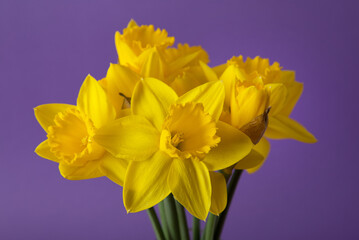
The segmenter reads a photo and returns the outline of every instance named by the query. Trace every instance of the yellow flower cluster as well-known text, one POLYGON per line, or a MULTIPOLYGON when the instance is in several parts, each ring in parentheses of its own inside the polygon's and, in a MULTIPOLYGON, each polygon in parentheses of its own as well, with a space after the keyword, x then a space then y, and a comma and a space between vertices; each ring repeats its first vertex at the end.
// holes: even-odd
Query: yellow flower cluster
POLYGON ((312 143, 316 141, 313 135, 297 122, 290 118, 290 114, 301 94, 304 85, 295 81, 293 71, 283 71, 277 62, 270 65, 269 60, 258 57, 244 61, 242 56, 232 58, 225 64, 212 68, 207 65, 209 61, 208 54, 200 47, 179 44, 173 48, 174 37, 169 37, 166 30, 155 29, 152 25, 139 26, 132 19, 122 34, 116 31, 115 40, 119 63, 110 64, 106 77, 98 81, 89 75, 82 85, 77 100, 77 105, 59 104, 46 104, 35 107, 35 116, 47 134, 47 139, 38 146, 35 151, 39 156, 59 163, 59 169, 62 176, 71 180, 87 179, 105 176, 123 187, 123 201, 128 212, 137 212, 150 208, 159 203, 170 194, 193 215, 198 218, 204 220, 209 212, 218 215, 225 209, 227 203, 226 182, 223 173, 234 169, 246 169, 250 172, 256 171, 263 163, 269 152, 270 147, 267 138, 277 139, 290 138, 304 142, 312 143))

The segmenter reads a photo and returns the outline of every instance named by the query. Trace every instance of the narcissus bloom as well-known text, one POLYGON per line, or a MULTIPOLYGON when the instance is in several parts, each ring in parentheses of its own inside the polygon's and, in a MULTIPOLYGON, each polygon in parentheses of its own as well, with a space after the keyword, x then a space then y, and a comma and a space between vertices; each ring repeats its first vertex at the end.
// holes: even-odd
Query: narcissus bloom
POLYGON ((116 32, 115 37, 115 41, 119 59, 119 64, 110 64, 106 77, 100 82, 107 92, 111 102, 115 107, 118 114, 124 106, 125 97, 130 99, 135 85, 141 78, 150 77, 156 78, 164 82, 172 87, 179 96, 193 88, 207 82, 204 74, 199 64, 200 62, 209 63, 208 54, 199 46, 195 46, 191 47, 187 44, 179 44, 175 47, 168 48, 174 44, 174 37, 168 37, 167 31, 159 29, 155 30, 153 25, 146 25, 138 26, 134 20, 130 20, 127 28, 123 30, 123 34, 116 32))
MULTIPOLYGON (((250 140, 245 134, 228 124, 218 120, 221 114, 224 100, 224 88, 223 83, 219 81, 207 83, 193 89, 180 97, 166 84, 156 79, 148 78, 140 81, 136 86, 133 95, 131 109, 133 115, 121 118, 105 126, 98 131, 95 140, 116 157, 123 158, 131 160, 127 169, 123 191, 124 205, 129 212, 136 212, 150 208, 158 203, 171 193, 190 213, 200 219, 205 220, 209 210, 216 214, 223 210, 226 204, 225 195, 211 193, 225 191, 226 184, 221 174, 214 172, 232 165, 248 154, 253 146, 250 140)), ((108 169, 116 169, 117 165, 105 164, 108 169)), ((110 170, 113 174, 110 179, 118 178, 116 171, 110 170)))
POLYGON ((115 37, 115 42, 119 60, 120 64, 131 68, 138 72, 139 68, 139 64, 142 60, 144 56, 148 54, 147 50, 154 49, 163 49, 173 45, 175 40, 174 37, 168 37, 168 34, 166 30, 157 29, 155 30, 153 25, 146 25, 138 26, 134 20, 131 20, 128 24, 127 28, 123 29, 123 34, 116 32, 115 37))
MULTIPOLYGON (((235 127, 240 129, 254 119, 265 112, 268 107, 271 107, 268 117, 268 127, 265 133, 266 138, 279 139, 289 138, 308 143, 312 143, 316 142, 316 138, 300 124, 291 118, 290 115, 303 90, 303 84, 295 81, 295 73, 292 71, 283 71, 277 61, 270 65, 269 60, 258 57, 244 61, 242 56, 231 58, 227 63, 214 68, 217 75, 224 83, 226 91, 225 104, 224 110, 221 119, 235 127)), ((264 160, 269 153, 270 143, 264 138, 255 146, 251 154, 236 166, 241 169, 247 169, 264 161, 258 161, 259 157, 264 160)), ((212 80, 218 79, 207 68, 207 75, 212 77, 212 80)), ((248 171, 251 172, 257 170, 259 166, 248 171)))
POLYGON ((197 46, 191 47, 186 44, 184 45, 179 44, 177 48, 171 48, 160 51, 153 49, 148 50, 157 56, 155 57, 148 55, 143 58, 147 61, 142 61, 139 65, 140 69, 135 69, 119 64, 110 64, 106 77, 101 82, 116 110, 118 113, 123 107, 124 97, 131 98, 134 87, 139 80, 144 77, 154 77, 168 84, 179 95, 181 95, 197 86, 207 82, 207 80, 201 67, 200 63, 204 64, 208 62, 208 57, 206 52, 201 47, 197 46))
MULTIPOLYGON (((34 109, 36 118, 47 134, 47 139, 36 148, 35 152, 40 156, 58 163, 60 172, 63 177, 72 180, 76 180, 100 177, 105 174, 100 170, 100 166, 103 159, 110 161, 115 158, 95 141, 94 137, 98 129, 115 119, 115 110, 108 100, 105 92, 94 78, 89 75, 85 80, 80 90, 77 100, 77 106, 66 104, 47 104, 38 106, 34 109)), ((119 171, 123 170, 126 168, 119 168, 119 171)), ((119 160, 122 164, 125 160, 119 160)))
POLYGON ((191 67, 199 65, 199 61, 206 63, 208 63, 208 55, 201 47, 197 46, 191 47, 187 44, 180 44, 176 47, 171 47, 175 41, 174 37, 168 37, 167 31, 163 29, 159 29, 155 30, 153 25, 144 25, 138 26, 134 20, 131 20, 128 25, 123 31, 123 35, 116 31, 115 38, 115 42, 120 65, 129 68, 134 72, 142 77, 153 77, 161 80, 168 84, 169 84, 186 72, 190 74, 195 74, 190 69, 191 67))

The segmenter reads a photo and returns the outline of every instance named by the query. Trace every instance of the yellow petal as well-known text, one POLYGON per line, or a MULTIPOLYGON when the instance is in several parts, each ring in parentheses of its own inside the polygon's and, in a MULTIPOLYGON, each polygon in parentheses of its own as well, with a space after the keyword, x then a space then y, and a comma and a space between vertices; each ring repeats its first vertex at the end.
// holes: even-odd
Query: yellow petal
POLYGON ((269 102, 269 96, 266 90, 262 89, 258 89, 257 87, 253 86, 246 87, 244 86, 237 86, 236 89, 232 88, 231 109, 231 124, 236 127, 240 129, 242 127, 247 124, 255 118, 260 115, 267 109, 269 102))
POLYGON ((106 89, 108 89, 107 79, 105 78, 101 78, 103 79, 98 80, 98 82, 102 88, 106 91, 106 89))
POLYGON ((158 150, 148 161, 134 162, 130 162, 127 170, 123 192, 124 205, 128 212, 138 212, 149 208, 157 204, 170 194, 170 190, 167 181, 168 172, 171 166, 172 160, 168 155, 158 150))
POLYGON ((204 220, 206 219, 210 206, 211 202, 211 193, 212 191, 210 178, 208 170, 206 166, 202 162, 197 159, 174 159, 171 167, 169 171, 168 180, 168 184, 175 199, 183 205, 191 214, 199 219, 204 220))
POLYGON ((270 151, 270 145, 269 141, 265 138, 262 138, 260 142, 256 145, 254 147, 254 151, 255 151, 262 156, 263 160, 256 166, 252 168, 247 169, 247 172, 251 174, 259 170, 262 166, 266 160, 268 155, 270 151))
POLYGON ((139 64, 141 67, 140 71, 140 75, 143 77, 151 77, 163 80, 164 78, 164 66, 160 56, 156 48, 151 48, 142 53, 139 58, 139 64))
POLYGON ((104 174, 100 171, 99 167, 100 167, 101 160, 95 160, 91 161, 88 161, 85 165, 81 166, 77 166, 69 165, 65 163, 61 163, 59 164, 59 168, 61 175, 65 178, 69 180, 80 180, 87 179, 96 178, 104 176, 104 174))
POLYGON ((142 160, 146 160, 154 154, 159 148, 159 138, 160 134, 147 119, 139 115, 131 115, 115 120, 98 130, 94 138, 96 142, 103 146, 109 152, 116 157, 138 161, 142 160))
POLYGON ((221 114, 223 107, 224 98, 225 93, 223 83, 220 81, 212 81, 214 82, 209 82, 195 88, 186 93, 180 97, 177 101, 177 103, 185 103, 189 102, 202 103, 204 107, 204 111, 208 113, 217 121, 221 114))
POLYGON ((134 19, 131 19, 128 24, 127 27, 127 28, 131 28, 139 26, 138 25, 134 19))
POLYGON ((233 65, 229 65, 221 75, 220 74, 219 80, 223 81, 225 89, 225 105, 228 106, 229 106, 231 101, 232 95, 232 88, 233 88, 236 81, 239 80, 242 82, 245 77, 245 75, 241 72, 239 68, 233 65))
POLYGON ((284 106, 286 97, 287 97, 287 90, 285 86, 283 84, 279 83, 270 83, 272 84, 267 84, 266 83, 265 88, 270 96, 269 105, 271 108, 270 112, 269 114, 273 116, 278 115, 276 114, 280 113, 284 106))
POLYGON ((130 69, 119 64, 113 64, 111 63, 106 75, 107 83, 110 89, 111 88, 115 88, 118 96, 120 92, 121 93, 123 94, 127 97, 131 98, 134 88, 136 84, 140 79, 140 76, 134 72, 130 69))
POLYGON ((119 158, 114 157, 111 153, 106 153, 102 158, 102 162, 100 166, 100 169, 104 174, 107 177, 112 181, 121 186, 123 186, 126 172, 129 163, 127 160, 119 158))
POLYGON ((226 63, 224 64, 223 64, 213 67, 213 71, 215 72, 217 76, 221 76, 226 69, 228 65, 226 63))
POLYGON ((247 155, 252 149, 253 145, 249 137, 239 130, 228 124, 221 121, 220 120, 217 124, 218 129, 217 134, 221 139, 221 140, 217 147, 211 149, 211 151, 207 154, 203 160, 209 170, 212 171, 220 170, 233 165, 239 161, 247 155))
POLYGON ((292 86, 287 87, 287 92, 288 92, 286 100, 282 110, 281 113, 283 115, 289 116, 292 111, 293 110, 303 91, 303 83, 295 82, 294 82, 290 85, 292 86))
POLYGON ((118 53, 119 63, 124 66, 133 65, 134 62, 136 62, 137 57, 135 53, 132 50, 126 43, 122 38, 121 34, 118 32, 116 32, 115 37, 115 42, 117 53, 118 53))
POLYGON ((213 69, 211 69, 208 65, 201 61, 199 62, 202 69, 208 81, 215 81, 219 80, 216 74, 213 69))
POLYGON ((133 94, 132 103, 132 113, 137 115, 141 115, 145 117, 159 130, 161 130, 164 118, 167 116, 170 105, 174 103, 177 99, 177 95, 169 86, 162 82, 156 79, 151 78, 147 78, 137 83, 133 94))
POLYGON ((253 148, 251 152, 245 157, 241 160, 235 165, 235 169, 248 169, 256 167, 264 161, 264 157, 253 148))
POLYGON ((227 190, 226 181, 222 173, 214 172, 211 171, 210 174, 212 189, 212 193, 210 211, 213 214, 218 216, 225 208, 227 204, 227 190))
POLYGON ((307 130, 300 124, 294 120, 289 118, 289 117, 281 115, 278 115, 274 117, 270 117, 269 120, 268 127, 265 134, 268 138, 277 139, 287 139, 287 138, 296 140, 307 143, 314 143, 317 141, 315 137, 307 130))
POLYGON ((37 154, 41 157, 55 162, 59 162, 59 160, 50 150, 49 143, 48 145, 48 140, 46 140, 44 141, 38 145, 36 149, 35 148, 35 153, 37 154))
POLYGON ((118 112, 118 116, 116 117, 120 118, 131 115, 131 109, 129 108, 125 108, 127 109, 122 109, 122 110, 118 112))
POLYGON ((116 113, 114 107, 110 103, 106 95, 106 92, 92 76, 88 75, 85 80, 81 87, 77 101, 77 105, 81 111, 87 115, 92 121, 95 127, 99 128, 115 118, 116 113))
POLYGON ((207 82, 207 80, 200 66, 190 66, 192 67, 187 67, 182 73, 173 75, 168 78, 168 82, 170 82, 170 84, 171 88, 175 90, 179 97, 180 96, 184 94, 190 90, 198 86, 207 82))
POLYGON ((267 140, 263 137, 253 148, 251 152, 245 157, 236 164, 235 168, 238 169, 248 169, 251 173, 254 172, 254 168, 258 166, 259 167, 255 169, 257 170, 261 166, 267 157, 269 153, 270 148, 270 144, 268 140, 267 140))
POLYGON ((55 115, 59 113, 64 111, 69 108, 75 108, 77 107, 72 105, 66 104, 43 104, 45 105, 41 105, 34 108, 34 113, 37 120, 43 129, 47 132, 49 126, 54 125, 54 121, 55 115))
POLYGON ((177 59, 169 64, 168 68, 168 72, 173 72, 177 71, 182 68, 189 64, 192 61, 197 58, 200 53, 200 51, 199 51, 189 54, 185 55, 177 59))
MULTIPOLYGON (((196 57, 195 58, 191 57, 185 61, 181 60, 181 62, 185 62, 184 64, 176 65, 180 68, 182 68, 186 66, 190 66, 197 65, 199 61, 203 61, 201 62, 208 63, 209 61, 209 57, 206 51, 200 46, 190 46, 187 44, 179 44, 178 43, 177 48, 169 48, 165 49, 162 51, 162 55, 166 61, 167 62, 172 63, 176 61, 178 59, 191 55, 195 53, 196 57), (187 60, 192 59, 189 61, 187 60)), ((179 70, 177 69, 172 69, 175 70, 179 70)))
POLYGON ((124 99, 122 95, 124 95, 128 98, 132 97, 133 90, 136 84, 140 80, 140 76, 128 68, 120 65, 121 64, 110 64, 106 77, 108 98, 115 108, 118 116, 119 112, 123 107, 123 103, 124 99))
POLYGON ((294 83, 295 81, 295 72, 293 71, 287 70, 283 70, 281 71, 280 80, 278 80, 282 83, 287 84, 285 85, 290 85, 294 83))

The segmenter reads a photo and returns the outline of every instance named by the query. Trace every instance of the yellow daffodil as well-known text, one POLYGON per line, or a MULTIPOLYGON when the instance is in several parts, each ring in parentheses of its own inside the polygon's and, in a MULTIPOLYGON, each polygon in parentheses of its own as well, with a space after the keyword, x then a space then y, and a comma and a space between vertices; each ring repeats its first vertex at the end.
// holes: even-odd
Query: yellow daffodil
POLYGON ((123 35, 116 31, 115 38, 115 42, 119 59, 119 64, 110 64, 106 77, 100 83, 108 93, 110 101, 115 107, 117 114, 124 108, 123 104, 126 103, 125 98, 130 99, 132 96, 133 89, 136 84, 141 78, 150 77, 156 78, 168 84, 175 90, 178 95, 181 95, 193 88, 206 82, 206 79, 199 65, 199 62, 208 63, 208 55, 201 47, 197 46, 190 47, 188 44, 178 44, 178 47, 167 48, 174 44, 174 37, 167 37, 167 30, 154 29, 153 25, 146 25, 138 26, 134 20, 131 20, 126 29, 123 30, 123 35))
MULTIPOLYGON (((105 92, 94 78, 88 75, 81 87, 77 100, 77 106, 66 104, 47 104, 38 106, 34 109, 36 118, 47 134, 47 139, 36 148, 35 152, 40 156, 58 163, 60 172, 63 177, 72 180, 76 180, 100 177, 105 174, 101 169, 101 164, 104 159, 108 161, 113 161, 114 157, 110 154, 106 152, 104 148, 97 143, 94 139, 97 130, 115 119, 115 111, 113 107, 107 99, 105 92)), ((117 159, 122 165, 118 168, 119 176, 121 171, 125 171, 126 163, 124 160, 117 159)), ((123 177, 118 182, 123 184, 123 177)))
POLYGON ((174 41, 174 37, 168 37, 168 34, 166 30, 154 29, 154 25, 146 25, 138 26, 134 20, 131 20, 128 25, 123 31, 123 35, 116 31, 115 38, 115 42, 119 60, 119 63, 132 69, 136 72, 140 71, 139 64, 143 59, 145 55, 147 56, 153 54, 153 52, 147 50, 156 49, 163 49, 173 45, 174 41))
MULTIPOLYGON (((296 121, 290 118, 290 115, 303 90, 303 84, 295 81, 295 75, 293 71, 283 71, 278 63, 269 64, 269 60, 258 57, 244 61, 242 56, 234 57, 225 64, 213 68, 214 72, 209 68, 204 68, 208 79, 213 80, 221 79, 224 83, 226 91, 225 106, 221 118, 224 121, 240 129, 257 117, 262 115, 270 108, 268 119, 268 126, 264 136, 274 139, 280 139, 289 138, 308 143, 312 143, 316 142, 315 137, 296 121)), ((252 152, 245 158, 237 164, 236 168, 241 169, 248 169, 249 172, 254 172, 259 168, 269 153, 270 145, 266 138, 262 138, 259 143, 255 145, 252 152)))
POLYGON ((179 44, 177 48, 170 48, 162 51, 162 56, 156 49, 148 50, 157 55, 155 58, 147 55, 145 60, 140 63, 140 70, 137 71, 128 67, 118 64, 111 64, 107 72, 106 78, 101 81, 103 86, 106 90, 110 100, 115 107, 117 114, 123 108, 123 104, 126 98, 131 99, 134 87, 139 80, 144 77, 154 77, 165 82, 173 88, 178 95, 181 95, 195 87, 207 82, 207 80, 200 66, 200 61, 203 64, 208 62, 208 57, 206 52, 201 48, 197 46, 191 47, 186 44, 184 45, 179 44))
MULTIPOLYGON (((227 185, 220 173, 214 172, 232 165, 237 162, 249 153, 253 145, 248 137, 240 131, 226 123, 218 120, 221 114, 224 100, 224 87, 221 81, 210 82, 195 88, 180 97, 166 84, 156 79, 147 78, 138 82, 134 90, 131 106, 132 115, 117 120, 105 126, 98 131, 95 140, 116 157, 123 158, 131 160, 127 169, 123 192, 124 205, 129 212, 137 212, 154 206, 171 193, 190 213, 200 219, 205 219, 209 211, 217 214, 224 209, 226 202, 226 195, 222 195, 227 185), (221 193, 214 196, 213 192, 221 193)), ((121 178, 117 172, 110 169, 116 169, 117 164, 105 164, 112 173, 111 179, 121 178)))

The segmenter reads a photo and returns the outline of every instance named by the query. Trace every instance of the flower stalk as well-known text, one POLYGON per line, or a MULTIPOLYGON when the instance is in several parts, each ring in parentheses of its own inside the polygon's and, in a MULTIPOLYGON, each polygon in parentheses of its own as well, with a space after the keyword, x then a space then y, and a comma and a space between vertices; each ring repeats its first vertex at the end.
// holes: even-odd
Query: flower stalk
POLYGON ((177 201, 175 201, 175 202, 177 213, 179 225, 180 234, 181 238, 181 240, 189 240, 189 235, 187 223, 185 212, 183 206, 177 201))
POLYGON ((193 216, 192 221, 192 239, 195 240, 200 240, 200 220, 197 218, 193 216))
POLYGON ((242 174, 243 170, 235 170, 232 176, 228 185, 228 192, 227 205, 225 209, 220 215, 218 219, 218 221, 215 227, 214 234, 214 238, 212 239, 220 239, 220 236, 223 230, 223 227, 229 210, 235 191, 238 183, 242 174))
POLYGON ((152 207, 148 209, 147 208, 147 212, 149 216, 151 223, 156 235, 156 238, 159 240, 166 240, 163 233, 161 226, 156 213, 153 207, 152 207))
POLYGON ((170 239, 177 240, 179 240, 180 235, 179 228, 177 213, 175 201, 172 194, 170 194, 166 199, 165 197, 164 204, 165 208, 166 218, 168 222, 168 227, 169 231, 170 239))
POLYGON ((217 217, 217 216, 211 213, 210 213, 207 219, 207 221, 204 232, 204 235, 202 236, 202 240, 212 240, 213 238, 215 228, 217 217))
POLYGON ((164 201, 163 201, 159 203, 158 206, 160 214, 161 224, 162 224, 162 228, 165 238, 166 239, 170 239, 169 236, 168 222, 167 221, 165 209, 164 201))

